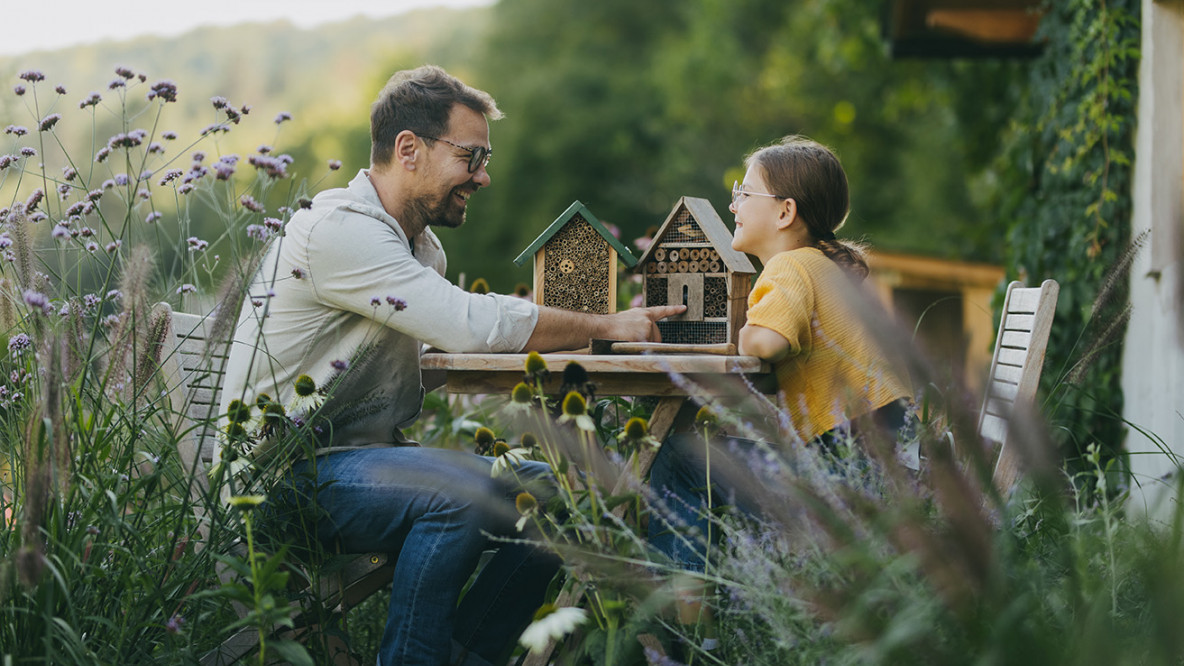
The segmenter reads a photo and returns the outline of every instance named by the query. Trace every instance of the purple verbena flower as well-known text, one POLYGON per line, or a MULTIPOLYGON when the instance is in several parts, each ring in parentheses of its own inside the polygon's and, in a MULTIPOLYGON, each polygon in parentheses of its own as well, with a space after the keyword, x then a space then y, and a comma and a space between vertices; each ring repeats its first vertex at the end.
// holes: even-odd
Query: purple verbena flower
POLYGON ((162 139, 169 140, 173 140, 177 139, 178 135, 175 131, 168 130, 161 133, 162 139))
POLYGON ((18 96, 22 96, 25 94, 26 90, 25 86, 17 84, 13 89, 14 93, 18 96))
POLYGON ((388 295, 386 298, 386 302, 393 307, 395 311, 401 311, 406 309, 407 305, 406 301, 402 299, 388 295))
POLYGON ((328 168, 332 171, 339 170, 342 166, 342 161, 335 159, 330 159, 328 162, 328 168))
POLYGON ((92 310, 100 305, 102 301, 96 294, 86 294, 83 298, 84 309, 92 310))
POLYGON ((57 190, 60 196, 60 200, 65 201, 69 196, 72 191, 72 186, 66 183, 61 183, 63 184, 58 185, 57 190))
POLYGON ((32 342, 27 334, 23 333, 19 333, 9 338, 8 345, 9 352, 14 356, 20 355, 25 351, 32 347, 32 342))
POLYGON ((109 155, 111 151, 108 147, 104 146, 97 152, 95 156, 94 161, 98 163, 103 163, 109 155))
POLYGON ((263 224, 271 233, 277 233, 281 231, 283 227, 283 222, 277 218, 265 217, 263 220, 263 224))
POLYGON ((17 125, 8 125, 3 132, 6 134, 13 134, 18 137, 26 135, 28 133, 28 129, 26 127, 17 125))
POLYGON ((240 202, 243 207, 253 212, 261 213, 265 211, 265 207, 252 197, 249 195, 245 194, 240 197, 240 202))
POLYGON ((88 192, 87 197, 88 201, 93 202, 98 201, 102 197, 104 193, 104 189, 96 189, 88 192))
POLYGON ((215 96, 210 98, 210 102, 211 102, 215 110, 220 110, 228 106, 229 102, 225 97, 219 96, 215 96))
POLYGON ((171 634, 177 634, 181 632, 186 622, 184 617, 177 615, 172 615, 166 623, 165 627, 167 632, 171 634))
POLYGON ((66 240, 71 238, 71 231, 69 227, 60 223, 52 229, 51 236, 57 240, 66 240))
POLYGON ((77 172, 72 166, 67 166, 62 168, 63 176, 64 180, 68 181, 73 181, 77 176, 77 172))
POLYGON ((274 119, 275 124, 279 125, 286 121, 293 119, 289 112, 280 112, 274 119))
POLYGON ((245 229, 246 235, 250 238, 260 241, 266 241, 270 236, 270 234, 264 226, 260 225, 248 225, 245 229))
POLYGON ((11 155, 6 154, 4 155, 0 155, 0 170, 3 170, 10 166, 17 158, 11 155))
POLYGON ((291 271, 291 275, 296 279, 302 279, 304 276, 304 272, 301 268, 297 267, 293 267, 291 271))
POLYGON ((46 78, 42 72, 35 70, 28 70, 21 73, 18 78, 33 83, 41 81, 46 78))
POLYGON ((184 283, 176 291, 176 293, 179 294, 196 293, 196 287, 192 284, 188 283, 184 283))
POLYGON ((108 85, 108 90, 114 90, 126 87, 126 82, 121 79, 113 79, 108 85))
POLYGON ((163 214, 159 211, 152 211, 145 217, 145 222, 149 224, 153 224, 163 218, 163 214))
POLYGON ((189 237, 187 240, 188 247, 190 251, 203 251, 207 249, 209 245, 207 241, 194 237, 189 237))
POLYGON ((286 155, 275 156, 267 155, 253 155, 248 158, 248 162, 258 170, 263 172, 269 177, 275 179, 284 178, 288 176, 286 169, 288 164, 291 163, 291 158, 286 155))
POLYGON ((129 80, 135 77, 134 72, 129 68, 125 66, 117 66, 115 69, 115 73, 119 76, 125 79, 129 80))
POLYGON ((34 211, 44 198, 45 194, 41 188, 37 188, 30 195, 25 204, 25 208, 26 212, 30 212, 34 211))
POLYGON ((105 250, 109 253, 114 253, 122 245, 122 241, 120 239, 116 239, 105 246, 105 250))
POLYGON ((45 132, 53 128, 61 118, 61 114, 53 113, 44 117, 39 124, 39 131, 45 132))
POLYGON ((348 361, 339 359, 333 360, 330 364, 333 369, 340 371, 344 371, 348 369, 349 365, 348 361))
POLYGON ((48 297, 44 294, 27 288, 23 293, 23 300, 29 307, 35 310, 40 310, 46 314, 52 313, 53 308, 48 297))
POLYGON ((166 171, 159 182, 159 185, 163 186, 175 179, 179 178, 183 175, 183 171, 180 169, 171 169, 166 171))
POLYGON ((105 296, 105 300, 112 301, 121 299, 123 295, 120 291, 116 289, 112 289, 107 292, 105 296))
POLYGON ((376 308, 380 305, 382 301, 379 297, 372 297, 370 301, 371 306, 376 308))
POLYGON ((230 131, 230 126, 223 123, 216 123, 208 125, 200 133, 201 136, 205 136, 209 134, 215 134, 219 132, 225 133, 230 131))
POLYGON ((149 93, 147 93, 147 99, 150 100, 159 97, 164 103, 175 102, 177 98, 177 86, 171 80, 162 80, 152 85, 149 93))
POLYGON ((99 247, 96 242, 91 241, 85 245, 85 249, 89 252, 93 253, 97 251, 99 247))
POLYGON ((162 144, 158 142, 153 142, 148 145, 147 152, 151 154, 158 154, 164 152, 164 148, 162 144))
POLYGON ((84 109, 88 106, 97 106, 102 100, 100 93, 92 91, 87 98, 80 101, 79 106, 80 109, 84 109))
POLYGON ((268 154, 273 151, 273 147, 267 144, 263 144, 257 147, 256 152, 260 154, 268 154))
POLYGON ((25 157, 33 157, 37 155, 36 149, 27 146, 20 149, 20 154, 25 157))
POLYGON ((313 204, 312 200, 305 198, 300 198, 297 203, 301 209, 311 209, 313 204))
POLYGON ((60 85, 55 86, 55 92, 60 95, 64 95, 67 94, 67 90, 64 86, 59 84, 60 85))

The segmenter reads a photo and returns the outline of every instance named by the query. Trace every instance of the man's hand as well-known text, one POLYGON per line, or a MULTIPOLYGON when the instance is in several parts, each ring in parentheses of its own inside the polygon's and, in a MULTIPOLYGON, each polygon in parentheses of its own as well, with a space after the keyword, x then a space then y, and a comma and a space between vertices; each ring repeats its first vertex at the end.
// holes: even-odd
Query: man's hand
POLYGON ((611 340, 635 342, 650 341, 661 342, 661 335, 656 321, 685 312, 686 305, 676 305, 658 306, 635 308, 610 315, 606 318, 604 334, 598 337, 611 340))

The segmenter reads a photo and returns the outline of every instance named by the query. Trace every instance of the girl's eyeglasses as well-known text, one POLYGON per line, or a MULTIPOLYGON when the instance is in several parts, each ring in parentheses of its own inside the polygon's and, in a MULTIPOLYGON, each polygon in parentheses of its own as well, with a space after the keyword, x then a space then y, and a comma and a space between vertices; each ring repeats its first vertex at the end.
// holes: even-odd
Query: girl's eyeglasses
POLYGON ((750 192, 744 190, 742 184, 738 181, 734 181, 734 185, 732 189, 732 205, 737 205, 747 196, 761 196, 779 199, 786 199, 787 197, 768 193, 750 192))
POLYGON ((471 173, 475 172, 482 167, 487 166, 492 156, 492 150, 483 146, 466 147, 438 137, 422 136, 420 138, 441 141, 461 150, 469 152, 468 171, 471 173))

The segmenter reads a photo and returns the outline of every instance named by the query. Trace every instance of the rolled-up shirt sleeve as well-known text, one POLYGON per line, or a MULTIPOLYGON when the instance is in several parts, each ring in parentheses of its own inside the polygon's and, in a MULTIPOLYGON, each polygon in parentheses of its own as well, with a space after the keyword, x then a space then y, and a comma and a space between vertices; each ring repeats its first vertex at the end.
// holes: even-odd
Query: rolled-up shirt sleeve
MULTIPOLYGON (((418 340, 449 352, 515 352, 524 347, 538 321, 538 308, 532 303, 515 297, 493 294, 474 294, 459 288, 415 256, 404 239, 384 222, 362 214, 348 214, 324 218, 310 229, 305 260, 316 297, 327 305, 364 316, 418 340)), ((442 268, 442 257, 431 256, 438 246, 424 249, 426 263, 442 268)))

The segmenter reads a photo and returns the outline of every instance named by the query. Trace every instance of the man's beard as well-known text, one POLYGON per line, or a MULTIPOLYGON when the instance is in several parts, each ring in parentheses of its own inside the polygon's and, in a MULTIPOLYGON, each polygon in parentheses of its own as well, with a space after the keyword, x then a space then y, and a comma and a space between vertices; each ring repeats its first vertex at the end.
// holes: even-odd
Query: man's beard
POLYGON ((424 222, 424 227, 433 226, 448 228, 458 228, 465 222, 465 214, 467 207, 459 207, 452 201, 456 187, 448 191, 444 196, 434 200, 429 196, 418 197, 409 202, 408 207, 409 216, 414 220, 418 220, 424 222))

